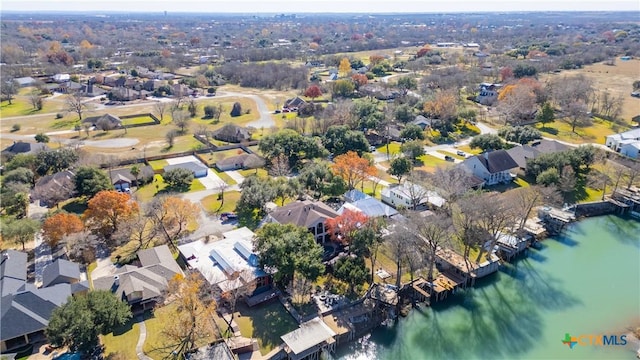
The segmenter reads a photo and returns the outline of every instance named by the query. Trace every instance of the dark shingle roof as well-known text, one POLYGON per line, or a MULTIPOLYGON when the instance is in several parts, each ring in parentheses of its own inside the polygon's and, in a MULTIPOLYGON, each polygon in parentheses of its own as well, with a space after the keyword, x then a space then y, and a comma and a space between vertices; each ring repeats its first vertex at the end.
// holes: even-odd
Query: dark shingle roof
POLYGON ((109 290, 113 292, 119 297, 127 297, 137 292, 142 294, 142 298, 131 299, 135 301, 142 301, 152 299, 160 296, 167 287, 170 279, 177 274, 183 274, 179 266, 175 261, 167 245, 163 245, 158 247, 140 251, 137 256, 143 266, 139 267, 128 265, 121 267, 114 276, 107 276, 93 280, 94 289, 109 290), (115 276, 118 277, 118 283, 115 282, 115 276))
POLYGON ((2 297, 1 303, 2 307, 0 322, 0 339, 5 340, 28 334, 42 330, 48 325, 48 320, 52 312, 57 306, 53 303, 43 299, 32 292, 24 292, 17 294, 13 294, 2 297))
POLYGON ((541 154, 564 151, 570 147, 554 140, 541 139, 543 140, 535 141, 528 145, 516 146, 506 151, 513 159, 517 163, 520 168, 526 168, 527 160, 536 158, 541 154))
POLYGON ((233 142, 238 142, 250 139, 250 135, 247 129, 241 127, 230 123, 223 126, 223 127, 212 132, 213 137, 219 140, 233 142))
POLYGON ((505 150, 497 150, 477 155, 477 157, 486 169, 491 173, 496 173, 512 169, 518 167, 518 165, 505 150))
MULTIPOLYGON (((109 173, 112 183, 115 183, 120 177, 124 177, 126 179, 131 182, 135 181, 135 177, 131 172, 131 168, 122 168, 118 169, 113 169, 109 171, 109 173)), ((152 166, 142 166, 139 168, 140 172, 137 179, 149 179, 153 178, 154 172, 152 166)))
POLYGON ((2 296, 18 291, 25 283, 27 278, 27 254, 10 249, 2 252, 0 262, 0 292, 2 296))
POLYGON ((288 204, 271 212, 270 216, 280 224, 293 224, 299 226, 308 227, 315 224, 316 222, 339 216, 337 212, 328 206, 321 202, 312 202, 307 200, 305 201, 299 201, 288 204))
POLYGON ((46 144, 42 143, 32 143, 19 141, 12 144, 12 145, 4 149, 3 152, 14 154, 25 153, 33 153, 41 151, 46 151, 50 149, 46 144))
POLYGON ((80 280, 80 272, 79 265, 75 263, 62 259, 58 259, 44 268, 43 275, 43 286, 48 286, 54 283, 69 282, 68 279, 80 280))

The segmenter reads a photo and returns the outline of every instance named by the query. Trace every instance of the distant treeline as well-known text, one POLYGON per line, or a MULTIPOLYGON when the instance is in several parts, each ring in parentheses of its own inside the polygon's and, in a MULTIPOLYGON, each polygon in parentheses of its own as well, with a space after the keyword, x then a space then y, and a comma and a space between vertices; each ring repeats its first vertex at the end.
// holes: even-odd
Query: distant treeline
POLYGON ((240 86, 247 87, 266 88, 270 89, 283 90, 291 88, 296 89, 304 89, 308 84, 308 70, 304 67, 293 67, 287 64, 279 63, 265 63, 261 64, 247 63, 229 62, 217 68, 216 71, 231 83, 239 84, 240 86))

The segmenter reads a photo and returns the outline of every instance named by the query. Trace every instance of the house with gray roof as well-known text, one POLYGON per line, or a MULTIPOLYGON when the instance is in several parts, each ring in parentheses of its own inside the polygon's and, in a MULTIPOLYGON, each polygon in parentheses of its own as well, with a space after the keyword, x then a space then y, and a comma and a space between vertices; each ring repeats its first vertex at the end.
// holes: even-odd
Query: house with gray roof
POLYGON ((26 283, 27 277, 27 254, 19 251, 8 249, 3 252, 0 261, 0 284, 2 285, 0 289, 0 295, 4 296, 8 294, 17 292, 19 289, 23 288, 26 283))
POLYGON ((82 123, 86 123, 90 124, 95 127, 100 129, 105 130, 113 129, 122 127, 122 120, 118 117, 114 115, 108 114, 104 114, 104 115, 88 117, 82 120, 82 123))
POLYGON ((51 149, 44 143, 34 143, 19 141, 15 142, 14 143, 3 150, 1 154, 11 156, 19 154, 31 154, 36 153, 42 151, 47 151, 51 149))
POLYGON ((38 288, 33 284, 27 282, 27 253, 10 250, 6 250, 0 254, 0 287, 1 291, 0 306, 0 351, 5 352, 44 339, 44 332, 52 312, 58 307, 64 304, 70 296, 81 293, 85 293, 88 289, 88 282, 79 280, 79 267, 77 274, 75 271, 79 265, 64 260, 53 267, 49 266, 45 269, 43 287, 38 288), (69 278, 73 283, 65 282, 69 278), (56 272, 60 276, 55 276, 56 272))
POLYGON ((356 211, 364 214, 368 217, 382 217, 387 218, 398 214, 398 211, 377 199, 358 190, 353 189, 343 195, 347 202, 337 211, 341 215, 346 210, 356 211))
POLYGON ((251 169, 258 168, 263 166, 265 162, 262 158, 257 155, 244 153, 242 154, 226 158, 216 162, 215 165, 220 171, 225 171, 243 169, 251 169))
POLYGON ((234 124, 228 123, 219 129, 215 130, 211 134, 213 138, 222 141, 234 143, 238 143, 250 140, 251 136, 247 129, 234 124))
POLYGON ((131 306, 134 314, 154 307, 157 300, 161 297, 168 287, 168 283, 175 275, 179 274, 183 275, 182 269, 175 261, 167 245, 160 246, 139 251, 137 255, 140 266, 132 265, 126 265, 118 269, 115 274, 99 278, 93 280, 94 289, 101 290, 109 290, 114 293, 117 297, 125 301, 131 306))
POLYGON ((503 150, 497 150, 495 151, 485 152, 479 155, 469 157, 459 164, 464 170, 473 175, 484 180, 486 185, 495 185, 501 183, 507 183, 513 180, 514 176, 509 172, 513 169, 518 168, 518 163, 511 157, 507 151, 503 150))
POLYGON ((73 284, 80 281, 80 269, 79 265, 70 261, 62 259, 58 259, 45 267, 42 274, 43 280, 43 286, 46 287, 62 283, 73 284))
POLYGON ((292 224, 307 228, 314 236, 319 243, 326 243, 330 241, 330 236, 325 225, 326 220, 340 216, 337 212, 322 202, 305 200, 293 202, 274 210, 267 215, 266 222, 273 222, 281 224, 292 224))
POLYGON ((320 318, 317 317, 313 319, 301 324, 299 328, 280 337, 286 345, 284 349, 289 359, 293 360, 306 359, 321 359, 320 354, 324 352, 333 353, 335 350, 336 343, 335 339, 336 333, 320 318))
POLYGON ((168 165, 164 167, 163 171, 165 172, 176 169, 180 168, 182 169, 186 169, 192 172, 195 178, 205 177, 208 173, 208 168, 204 164, 197 162, 184 162, 186 163, 181 163, 168 165))
POLYGON ((516 146, 506 151, 516 163, 521 170, 526 170, 528 160, 534 159, 543 154, 563 151, 569 149, 569 146, 553 140, 542 139, 534 141, 529 144, 518 146, 516 146))
POLYGON ((139 171, 137 178, 131 172, 131 167, 127 168, 111 169, 109 170, 109 174, 112 184, 116 190, 123 190, 131 187, 132 186, 138 186, 138 182, 141 184, 146 183, 152 180, 154 175, 153 167, 149 166, 143 166, 139 167, 139 171))

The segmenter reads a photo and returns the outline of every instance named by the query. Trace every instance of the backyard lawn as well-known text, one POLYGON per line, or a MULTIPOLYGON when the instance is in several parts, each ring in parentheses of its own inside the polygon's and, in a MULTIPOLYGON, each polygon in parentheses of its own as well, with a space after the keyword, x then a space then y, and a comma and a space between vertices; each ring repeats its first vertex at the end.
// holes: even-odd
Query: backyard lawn
POLYGON ((220 194, 213 194, 206 197, 201 200, 201 204, 208 213, 223 212, 231 212, 235 211, 237 202, 240 200, 241 193, 237 191, 230 191, 224 193, 224 205, 220 208, 221 202, 218 198, 220 194))
POLYGON ((140 331, 135 319, 132 319, 124 325, 116 329, 111 333, 101 336, 102 343, 105 347, 104 353, 107 357, 111 354, 115 354, 117 353, 121 355, 126 359, 137 359, 136 346, 139 336, 140 331))
MULTIPOLYGON (((158 194, 163 193, 167 191, 167 185, 164 181, 162 176, 158 174, 154 174, 154 181, 151 182, 139 188, 134 191, 135 197, 140 201, 148 201, 158 194)), ((204 190, 206 189, 204 185, 198 179, 194 179, 192 182, 188 192, 192 192, 204 190)), ((166 161, 165 159, 160 161, 166 161)))
POLYGON ((155 124, 154 120, 148 115, 141 115, 133 117, 122 119, 122 124, 125 125, 135 125, 146 124, 151 125, 155 124))
POLYGON ((231 150, 218 151, 200 154, 200 157, 206 160, 208 166, 211 167, 216 163, 221 160, 235 156, 245 154, 245 152, 241 149, 229 149, 231 150))
POLYGON ((264 355, 282 343, 280 336, 296 329, 298 325, 291 316, 277 300, 272 302, 255 306, 250 308, 243 304, 238 303, 235 320, 239 327, 243 337, 256 338, 260 348, 260 352, 264 355))

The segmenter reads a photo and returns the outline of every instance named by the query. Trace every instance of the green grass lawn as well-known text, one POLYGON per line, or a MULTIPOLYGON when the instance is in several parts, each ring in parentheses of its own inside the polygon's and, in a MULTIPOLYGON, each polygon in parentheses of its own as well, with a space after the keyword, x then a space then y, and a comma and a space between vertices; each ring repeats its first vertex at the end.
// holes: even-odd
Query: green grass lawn
MULTIPOLYGON (((162 176, 158 174, 156 174, 153 181, 139 188, 134 192, 135 196, 138 200, 143 202, 151 200, 158 192, 166 188, 168 186, 164 182, 162 176)), ((161 161, 167 161, 165 160, 158 160, 161 161)))
POLYGON ((212 171, 223 181, 227 184, 230 185, 235 185, 237 184, 236 181, 227 174, 224 172, 222 172, 215 168, 210 168, 210 171, 212 171))
MULTIPOLYGON (((391 156, 400 154, 401 152, 400 147, 401 149, 401 144, 398 142, 392 142, 390 143, 389 144, 389 155, 392 155, 391 156)), ((379 146, 377 149, 378 152, 385 154, 387 153, 387 145, 386 144, 379 146)))
POLYGON ((450 163, 442 159, 440 159, 431 155, 426 154, 418 157, 418 161, 414 169, 430 172, 434 171, 438 167, 446 165, 450 163))
POLYGON ((199 191, 206 190, 206 188, 201 182, 199 179, 194 179, 192 182, 188 192, 194 192, 199 191))
POLYGON ((543 136, 552 138, 573 143, 588 143, 592 142, 601 144, 605 144, 605 137, 609 135, 627 130, 628 126, 621 126, 609 121, 594 117, 592 125, 584 127, 576 127, 575 133, 572 131, 570 123, 562 120, 558 120, 544 125, 540 123, 536 124, 536 128, 540 130, 543 136))
POLYGON ((133 125, 146 124, 151 125, 156 123, 154 121, 150 116, 146 115, 141 115, 139 116, 134 116, 136 117, 122 119, 122 124, 125 125, 133 125))
POLYGON ((168 161, 164 159, 160 160, 149 161, 149 166, 151 166, 154 171, 162 170, 165 166, 169 165, 168 161))
POLYGON ((457 146, 456 148, 468 154, 476 155, 481 153, 482 151, 481 149, 475 148, 477 149, 473 149, 468 145, 464 145, 460 146, 457 146))
MULTIPOLYGON (((249 169, 245 170, 239 170, 238 173, 239 173, 244 177, 248 177, 256 174, 256 169, 249 169)), ((258 177, 269 177, 268 172, 266 169, 260 168, 261 169, 257 169, 257 173, 258 177)))
POLYGON ((104 354, 108 356, 111 354, 119 353, 127 359, 137 359, 136 346, 140 333, 139 324, 135 323, 135 319, 132 319, 124 325, 115 329, 113 332, 106 335, 102 335, 101 338, 102 343, 105 347, 104 354))
POLYGON ((250 308, 243 304, 238 304, 235 320, 239 327, 243 337, 257 338, 261 354, 265 355, 270 351, 282 343, 280 336, 296 329, 298 325, 291 316, 278 301, 273 301, 269 303, 256 306, 250 308))
POLYGON ((46 97, 43 101, 43 110, 37 110, 31 105, 30 101, 26 98, 19 97, 13 99, 10 105, 7 100, 0 103, 0 117, 4 118, 6 117, 21 116, 32 115, 41 113, 45 113, 55 111, 55 106, 46 100, 46 97))
POLYGON ((201 200, 201 203, 205 210, 210 213, 220 212, 231 212, 235 211, 236 205, 240 198, 241 193, 237 191, 230 191, 224 193, 224 205, 220 209, 221 202, 218 194, 209 195, 201 200))
POLYGON ((77 214, 78 215, 82 215, 87 208, 87 204, 85 198, 73 198, 66 201, 60 203, 58 206, 62 209, 68 212, 77 214))

